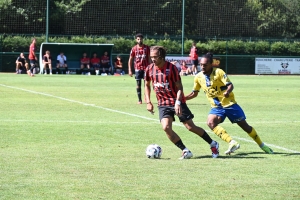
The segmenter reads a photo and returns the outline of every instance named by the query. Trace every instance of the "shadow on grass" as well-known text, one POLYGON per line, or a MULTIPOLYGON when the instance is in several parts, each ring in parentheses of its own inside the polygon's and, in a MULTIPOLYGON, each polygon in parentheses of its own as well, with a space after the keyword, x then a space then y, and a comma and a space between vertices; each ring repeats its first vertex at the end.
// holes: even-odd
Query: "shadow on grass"
MULTIPOLYGON (((244 159, 246 158, 247 159, 263 159, 266 157, 250 156, 246 156, 249 154, 245 153, 237 153, 239 154, 234 154, 226 156, 227 155, 219 155, 218 158, 215 159, 242 159, 240 158, 244 159)), ((213 158, 209 155, 206 155, 202 156, 197 156, 193 158, 195 159, 211 158, 213 158)))

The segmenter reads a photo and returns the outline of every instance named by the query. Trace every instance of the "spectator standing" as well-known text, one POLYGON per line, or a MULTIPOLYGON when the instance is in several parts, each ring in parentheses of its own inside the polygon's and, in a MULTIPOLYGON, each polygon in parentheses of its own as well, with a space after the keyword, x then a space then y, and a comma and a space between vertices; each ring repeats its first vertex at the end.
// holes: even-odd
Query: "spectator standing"
POLYGON ((141 80, 144 79, 144 71, 149 64, 151 63, 150 56, 150 50, 149 46, 143 44, 143 36, 140 32, 135 36, 137 44, 131 49, 128 64, 128 73, 131 78, 133 74, 132 71, 132 65, 134 61, 134 65, 136 84, 136 89, 138 97, 138 104, 142 104, 142 100, 141 95, 142 91, 141 86, 141 80))
POLYGON ((27 61, 24 55, 24 53, 20 53, 20 55, 16 60, 16 74, 21 74, 23 70, 26 70, 26 72, 29 68, 27 61))
POLYGON ((108 53, 106 50, 101 58, 101 67, 100 71, 105 74, 106 73, 108 75, 110 75, 112 71, 110 63, 110 56, 109 58, 108 53))
POLYGON ((121 75, 122 73, 123 67, 123 63, 122 59, 120 55, 117 55, 116 60, 115 58, 114 65, 116 74, 117 74, 121 75))
POLYGON ((92 58, 90 60, 92 69, 93 67, 97 76, 98 74, 99 76, 100 62, 100 58, 97 57, 97 53, 94 53, 92 58))
POLYGON ((52 60, 50 53, 51 52, 47 50, 45 53, 45 55, 43 57, 43 67, 44 75, 47 75, 47 66, 49 69, 49 74, 52 75, 52 65, 51 61, 52 63, 51 58, 52 60))
POLYGON ((198 58, 198 50, 196 46, 196 43, 194 42, 193 41, 192 46, 190 50, 190 54, 189 55, 192 62, 192 74, 195 75, 197 74, 198 58))
POLYGON ((69 73, 67 63, 67 59, 63 52, 59 52, 61 53, 57 56, 57 58, 56 73, 59 74, 61 73, 60 68, 66 69, 65 70, 67 75, 69 73))
POLYGON ((90 75, 90 58, 87 57, 87 53, 83 53, 83 56, 80 60, 81 64, 81 68, 80 71, 83 76, 84 72, 83 72, 85 68, 86 68, 88 72, 87 71, 87 75, 90 75))
POLYGON ((37 39, 33 38, 29 48, 29 57, 30 65, 30 69, 27 70, 27 74, 30 76, 34 76, 34 74, 33 70, 35 69, 36 65, 36 63, 38 59, 35 53, 36 49, 36 40, 37 39))
POLYGON ((147 104, 147 110, 152 113, 154 112, 154 108, 150 98, 151 97, 150 92, 150 84, 152 81, 153 91, 155 91, 158 104, 159 116, 160 122, 163 129, 171 142, 175 144, 179 148, 182 150, 182 155, 179 159, 187 159, 193 156, 192 152, 184 145, 180 137, 173 131, 172 126, 173 121, 175 121, 175 115, 177 115, 179 119, 188 130, 194 133, 199 136, 209 144, 211 149, 213 158, 217 158, 219 154, 218 146, 219 147, 217 142, 212 140, 208 134, 202 128, 195 125, 193 121, 194 116, 191 112, 188 107, 184 96, 182 82, 176 66, 169 62, 165 61, 166 51, 163 47, 159 46, 151 46, 150 56, 153 63, 148 66, 145 71, 145 97, 147 104))

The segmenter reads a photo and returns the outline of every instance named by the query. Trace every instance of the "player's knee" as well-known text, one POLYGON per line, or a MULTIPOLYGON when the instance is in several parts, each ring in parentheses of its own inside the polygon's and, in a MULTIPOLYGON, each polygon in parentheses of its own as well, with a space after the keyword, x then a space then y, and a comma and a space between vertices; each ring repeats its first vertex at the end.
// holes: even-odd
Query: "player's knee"
POLYGON ((217 125, 213 120, 207 120, 207 125, 211 130, 215 128, 217 125))

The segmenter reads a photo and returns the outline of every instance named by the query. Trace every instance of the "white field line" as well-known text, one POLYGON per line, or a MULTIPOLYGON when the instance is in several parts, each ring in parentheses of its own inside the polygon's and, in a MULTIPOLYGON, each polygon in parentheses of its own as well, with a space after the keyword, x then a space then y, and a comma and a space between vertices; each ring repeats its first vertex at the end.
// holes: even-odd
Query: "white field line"
MULTIPOLYGON (((74 100, 62 97, 56 96, 49 94, 25 89, 12 86, 4 85, 5 84, 0 84, 0 86, 13 89, 19 90, 30 93, 41 95, 58 99, 69 102, 76 103, 86 106, 90 106, 96 108, 102 109, 108 111, 126 115, 143 119, 159 122, 159 120, 143 116, 125 112, 112 109, 103 107, 101 106, 97 106, 93 104, 89 104, 87 103, 74 100)), ((271 144, 269 144, 265 143, 271 147, 278 149, 284 150, 284 151, 296 153, 300 153, 299 151, 297 151, 289 149, 279 146, 271 144)), ((233 137, 247 142, 250 142, 255 143, 251 140, 250 140, 243 138, 237 137, 233 137)), ((183 127, 183 125, 175 122, 175 123, 172 124, 174 125, 183 127)), ((206 130, 208 132, 212 132, 210 131, 206 130)))

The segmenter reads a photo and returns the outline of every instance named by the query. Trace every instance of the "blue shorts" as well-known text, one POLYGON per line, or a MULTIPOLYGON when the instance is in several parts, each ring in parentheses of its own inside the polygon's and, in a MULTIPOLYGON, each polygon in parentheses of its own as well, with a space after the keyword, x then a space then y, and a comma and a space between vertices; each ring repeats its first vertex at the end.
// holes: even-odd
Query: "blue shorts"
POLYGON ((212 108, 209 113, 209 114, 213 114, 221 117, 222 119, 220 123, 222 123, 225 119, 227 116, 231 123, 236 123, 242 121, 246 119, 246 117, 241 107, 237 104, 233 104, 232 106, 224 108, 212 108))

